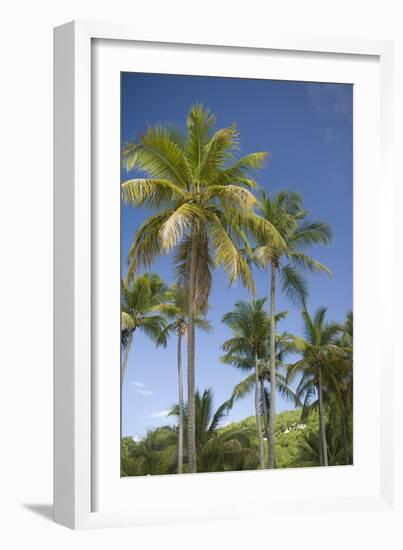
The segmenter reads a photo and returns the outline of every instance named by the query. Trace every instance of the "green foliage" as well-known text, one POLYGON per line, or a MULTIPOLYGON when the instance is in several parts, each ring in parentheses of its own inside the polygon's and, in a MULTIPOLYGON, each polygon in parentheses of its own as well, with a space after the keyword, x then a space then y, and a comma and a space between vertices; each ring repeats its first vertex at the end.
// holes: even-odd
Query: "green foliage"
MULTIPOLYGON (((241 426, 231 430, 224 430, 219 427, 228 411, 229 402, 224 403, 214 411, 213 406, 213 393, 211 389, 207 389, 201 394, 197 390, 195 398, 196 418, 197 470, 201 472, 211 472, 256 469, 258 460, 255 442, 255 431, 249 426, 241 426)), ((135 441, 130 437, 122 438, 121 460, 123 476, 166 474, 176 473, 178 434, 177 427, 161 427, 150 431, 139 441, 135 441)), ((173 416, 177 416, 180 408, 176 404, 169 413, 173 416)), ((185 425, 187 422, 187 405, 184 409, 185 425)), ((185 452, 184 472, 187 472, 186 456, 185 452)))
POLYGON ((137 330, 141 330, 150 338, 154 341, 165 344, 165 340, 160 338, 166 326, 166 321, 162 312, 164 303, 170 298, 170 291, 164 281, 156 273, 145 273, 136 277, 129 282, 123 281, 121 289, 121 313, 122 335, 122 347, 126 347, 129 334, 133 334, 137 330))
POLYGON ((164 426, 153 430, 149 430, 144 438, 139 441, 134 441, 133 437, 128 437, 122 438, 121 447, 121 476, 138 476, 175 473, 176 469, 176 455, 177 435, 176 430, 168 426, 164 426))
MULTIPOLYGON (((328 449, 329 464, 339 463, 342 446, 344 457, 341 463, 348 464, 352 463, 352 426, 353 404, 353 365, 352 344, 353 336, 352 332, 353 324, 352 314, 349 313, 344 325, 332 322, 326 322, 326 308, 321 307, 311 317, 306 310, 302 312, 305 330, 305 338, 301 340, 301 359, 288 366, 287 379, 292 380, 298 376, 298 383, 296 391, 298 397, 303 403, 302 416, 305 422, 311 414, 319 409, 318 390, 319 381, 321 382, 325 412, 328 418, 332 420, 331 427, 325 425, 325 433, 328 449)), ((306 442, 306 450, 314 448, 315 442, 313 438, 306 442)))
MULTIPOLYGON (((251 416, 237 422, 233 422, 226 426, 210 430, 213 414, 211 407, 211 392, 198 395, 199 414, 202 407, 207 414, 201 423, 204 429, 198 429, 198 472, 210 472, 258 469, 258 442, 255 417, 251 416)), ((319 466, 318 415, 314 412, 306 422, 301 421, 301 410, 288 410, 276 415, 275 429, 276 449, 276 468, 291 468, 319 466)), ((176 428, 168 427, 161 427, 149 431, 141 441, 135 441, 130 437, 122 438, 122 475, 131 476, 176 473, 177 433, 176 428)), ((329 465, 344 465, 344 458, 341 431, 328 420, 326 426, 329 451, 329 465)), ((267 453, 267 440, 265 445, 267 453)))

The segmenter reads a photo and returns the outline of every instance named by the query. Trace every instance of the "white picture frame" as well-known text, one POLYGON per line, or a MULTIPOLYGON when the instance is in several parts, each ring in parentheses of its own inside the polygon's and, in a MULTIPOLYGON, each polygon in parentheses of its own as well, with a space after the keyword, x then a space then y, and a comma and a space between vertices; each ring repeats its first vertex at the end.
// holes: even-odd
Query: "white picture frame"
MULTIPOLYGON (((105 258, 115 257, 120 243, 113 239, 99 247, 100 218, 110 209, 111 234, 116 236, 116 194, 97 193, 96 178, 119 169, 119 142, 101 172, 94 157, 105 129, 113 126, 113 120, 94 127, 104 100, 116 99, 116 89, 108 88, 109 76, 130 68, 131 60, 141 61, 142 70, 170 72, 170 63, 183 63, 175 60, 172 50, 201 57, 199 75, 203 65, 203 51, 216 61, 216 75, 224 70, 224 57, 233 54, 249 57, 271 55, 274 66, 276 56, 305 58, 315 60, 318 55, 324 56, 315 69, 322 71, 323 82, 332 72, 332 61, 342 72, 331 81, 343 81, 343 70, 354 73, 355 67, 345 68, 353 58, 376 63, 362 78, 362 86, 372 90, 367 109, 379 103, 379 117, 376 112, 367 129, 361 128, 363 117, 355 119, 355 145, 363 143, 361 157, 355 159, 355 181, 369 181, 367 190, 359 185, 354 212, 359 214, 358 233, 355 237, 355 289, 359 280, 361 288, 355 297, 364 308, 365 291, 373 283, 380 286, 372 305, 381 320, 386 318, 394 285, 393 272, 381 269, 382 258, 392 256, 394 243, 386 237, 393 222, 392 122, 393 118, 392 43, 384 41, 297 36, 238 37, 231 43, 208 35, 200 41, 182 34, 155 36, 131 26, 105 23, 72 22, 55 29, 55 276, 54 490, 55 521, 75 529, 97 527, 165 523, 183 521, 238 519, 245 517, 244 500, 259 502, 259 513, 262 517, 287 509, 287 513, 297 513, 303 499, 305 508, 313 516, 324 511, 394 511, 395 483, 393 432, 394 403, 385 383, 377 384, 386 374, 389 382, 393 377, 394 360, 393 349, 383 350, 382 378, 379 369, 380 350, 375 345, 366 359, 374 369, 366 387, 367 394, 380 400, 371 419, 378 433, 372 438, 361 430, 354 445, 371 454, 372 462, 357 462, 354 467, 332 468, 332 473, 318 469, 173 476, 133 479, 123 487, 116 466, 116 455, 105 446, 113 435, 119 410, 117 378, 107 380, 98 378, 96 360, 99 356, 97 334, 105 316, 105 308, 116 309, 116 299, 100 307, 98 301, 105 282, 94 280, 94 265, 106 267, 105 258), (103 57, 103 81, 97 80, 96 65, 102 55, 93 50, 101 40, 122 48, 118 63, 115 53, 103 57), (273 490, 266 500, 257 497, 263 476, 269 476, 273 490), (365 245, 364 231, 370 226, 379 245, 375 252, 365 245), (97 401, 109 399, 114 421, 101 416, 97 401), (219 496, 215 505, 208 504, 207 493, 216 490, 218 495, 227 493, 227 505, 224 510, 219 496), (94 88, 100 81, 110 96, 94 101, 94 88), (366 277, 358 265, 367 266, 372 258, 379 261, 366 277), (185 506, 179 503, 192 492, 199 495, 198 503, 187 500, 185 506), (164 59, 165 71, 160 68, 161 52, 169 48, 172 55, 164 59), (131 45, 139 47, 126 58, 121 53, 131 45), (174 511, 167 506, 167 496, 177 501, 174 511), (371 152, 371 168, 365 168, 364 157, 371 152), (375 176, 381 174, 384 182, 381 192, 375 176), (158 505, 153 497, 159 489, 163 497, 158 505), (282 486, 285 496, 280 503, 277 496, 282 486), (137 504, 131 498, 132 486, 136 492, 137 504), (300 489, 292 494, 291 484, 300 489), (302 497, 311 486, 311 494, 302 497)), ((358 331, 368 329, 367 337, 373 342, 374 330, 367 326, 364 309, 358 317, 358 331)), ((358 112, 369 92, 355 106, 358 112)), ((355 396, 359 402, 362 388, 358 387, 355 396)), ((357 77, 348 80, 360 84, 357 68, 357 77)), ((279 63, 278 78, 284 70, 279 63)), ((112 267, 108 275, 115 276, 112 267)))

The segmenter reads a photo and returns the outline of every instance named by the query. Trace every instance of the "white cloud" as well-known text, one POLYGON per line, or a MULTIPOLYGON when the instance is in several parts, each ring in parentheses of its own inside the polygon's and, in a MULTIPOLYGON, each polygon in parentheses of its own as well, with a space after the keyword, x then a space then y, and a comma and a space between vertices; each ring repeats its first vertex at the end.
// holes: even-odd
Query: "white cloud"
POLYGON ((133 387, 135 393, 139 394, 145 397, 153 396, 153 392, 147 389, 146 385, 140 382, 136 381, 130 381, 130 383, 133 387))
POLYGON ((170 411, 171 410, 167 409, 165 410, 159 411, 142 418, 160 418, 167 417, 170 411))
POLYGON ((142 383, 137 381, 130 381, 131 384, 136 387, 141 388, 145 388, 145 384, 142 383))
POLYGON ((135 392, 145 397, 151 396, 154 394, 150 391, 145 389, 135 389, 135 392))

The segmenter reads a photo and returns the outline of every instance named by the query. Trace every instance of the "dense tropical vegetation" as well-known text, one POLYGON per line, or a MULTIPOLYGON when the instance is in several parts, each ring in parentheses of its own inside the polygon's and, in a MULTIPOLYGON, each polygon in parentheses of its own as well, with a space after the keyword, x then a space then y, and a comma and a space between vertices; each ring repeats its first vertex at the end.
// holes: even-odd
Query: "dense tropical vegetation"
POLYGON ((138 441, 129 436, 122 439, 122 475, 185 473, 345 464, 352 464, 353 402, 353 320, 351 312, 343 322, 327 321, 324 306, 311 315, 308 308, 309 289, 303 272, 331 274, 330 269, 311 256, 311 248, 331 243, 331 229, 324 221, 311 220, 299 193, 284 191, 269 195, 259 189, 258 171, 269 154, 265 151, 239 156, 240 137, 236 124, 216 130, 214 114, 197 103, 191 109, 186 120, 186 133, 167 125, 151 126, 138 138, 125 145, 123 151, 124 168, 131 177, 122 181, 122 201, 136 208, 146 207, 151 213, 135 234, 127 258, 127 270, 122 285, 121 327, 122 369, 121 379, 123 385, 129 352, 135 357, 137 332, 142 332, 158 346, 166 346, 170 338, 176 338, 177 350, 176 378, 178 401, 167 415, 175 423, 150 430, 138 441), (245 373, 245 378, 233 388, 228 388, 227 400, 215 409, 213 388, 202 391, 196 387, 196 369, 203 368, 202 353, 196 354, 196 332, 215 330, 208 320, 213 273, 217 267, 225 271, 231 287, 239 281, 250 293, 249 300, 234 300, 234 307, 221 318, 231 335, 217 351, 222 363, 245 373), (276 295, 279 291, 291 299, 291 306, 300 309, 305 336, 278 331, 278 324, 287 319, 287 312, 276 311, 276 295), (253 416, 224 426, 225 419, 237 401, 253 393, 253 416), (173 261, 175 278, 168 283, 150 271, 158 257, 168 254, 173 261), (256 270, 266 270, 268 283, 267 298, 256 296, 255 277, 256 270), (289 401, 294 410, 277 414, 275 398, 278 394, 289 401), (182 365, 182 350, 186 342, 186 370, 182 365))

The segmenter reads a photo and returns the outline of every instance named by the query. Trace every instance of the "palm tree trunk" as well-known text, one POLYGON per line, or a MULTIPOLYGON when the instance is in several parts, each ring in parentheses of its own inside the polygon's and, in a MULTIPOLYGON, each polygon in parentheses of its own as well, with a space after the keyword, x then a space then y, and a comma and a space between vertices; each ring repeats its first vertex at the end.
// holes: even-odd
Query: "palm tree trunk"
POLYGON ((128 337, 127 343, 124 352, 121 363, 121 388, 123 387, 124 377, 125 379, 125 374, 127 366, 128 359, 131 347, 133 336, 134 331, 131 331, 128 337))
POLYGON ((264 447, 263 440, 259 410, 259 366, 257 354, 255 352, 255 411, 257 427, 258 441, 259 446, 260 468, 261 470, 265 469, 264 451, 264 447))
POLYGON ((319 465, 322 466, 324 465, 323 458, 323 448, 322 437, 322 433, 320 427, 319 428, 319 465))
POLYGON ((321 376, 321 369, 319 365, 318 380, 318 393, 319 415, 319 424, 321 444, 323 456, 323 466, 328 466, 328 454, 326 437, 325 426, 324 410, 323 405, 323 394, 321 376))
POLYGON ((267 444, 269 444, 269 440, 268 421, 268 413, 267 409, 266 398, 264 388, 264 383, 263 378, 260 382, 261 392, 263 405, 264 421, 264 427, 267 444))
POLYGON ((179 329, 178 340, 177 361, 178 359, 178 379, 179 401, 179 423, 178 446, 178 468, 177 473, 179 474, 183 473, 183 384, 182 361, 182 336, 181 329, 179 329))
POLYGON ((275 271, 276 267, 272 261, 271 268, 270 301, 270 399, 269 422, 268 455, 268 469, 275 469, 275 437, 276 393, 276 375, 275 352, 275 337, 276 333, 275 318, 275 271))
POLYGON ((195 315, 196 271, 197 273, 197 249, 198 247, 196 237, 192 231, 191 256, 190 255, 189 277, 189 302, 188 306, 189 310, 188 319, 187 344, 187 369, 188 391, 188 412, 187 433, 188 455, 188 461, 189 473, 195 473, 197 469, 196 440, 195 435, 195 325, 194 321, 195 315))
POLYGON ((347 436, 346 417, 344 405, 342 405, 341 416, 341 426, 343 442, 345 459, 345 464, 348 465, 349 463, 349 456, 348 443, 347 436))

